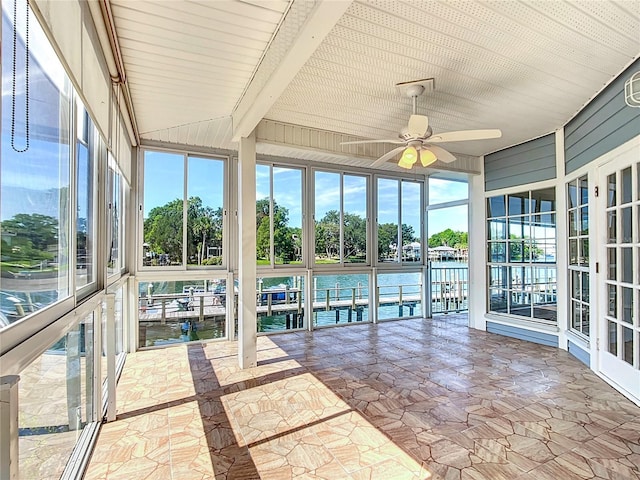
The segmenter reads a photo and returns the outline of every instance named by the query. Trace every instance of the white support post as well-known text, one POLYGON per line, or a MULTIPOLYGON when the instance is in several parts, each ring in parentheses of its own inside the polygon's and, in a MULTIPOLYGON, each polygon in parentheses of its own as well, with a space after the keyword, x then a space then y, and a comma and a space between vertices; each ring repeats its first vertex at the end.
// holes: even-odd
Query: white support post
POLYGON ((481 330, 486 330, 487 294, 487 270, 486 265, 487 245, 485 231, 486 230, 484 184, 484 158, 481 162, 482 174, 469 177, 469 257, 468 284, 469 327, 481 330))
POLYGON ((377 324, 378 322, 378 304, 379 300, 378 295, 377 268, 373 267, 371 273, 369 297, 369 318, 372 323, 377 324))
POLYGON ((314 327, 313 323, 314 317, 313 304, 315 299, 313 271, 311 269, 307 269, 305 277, 305 297, 304 308, 305 312, 304 319, 304 326, 308 331, 312 331, 314 327))
POLYGON ((432 310, 432 290, 431 279, 432 281, 431 272, 431 262, 427 259, 427 265, 422 268, 421 276, 422 278, 422 287, 421 292, 423 301, 422 316, 423 319, 429 319, 433 317, 432 310))
POLYGON ((116 370, 115 366, 116 354, 115 323, 115 294, 108 294, 105 296, 107 320, 106 331, 107 379, 107 423, 116 420, 116 370))
POLYGON ((256 229, 255 222, 256 188, 256 155, 255 132, 252 132, 250 136, 241 138, 239 144, 238 181, 238 227, 241 248, 239 254, 238 275, 239 279, 238 306, 238 358, 240 367, 244 369, 257 366, 256 288, 256 229))
POLYGON ((0 378, 0 479, 5 480, 17 480, 19 477, 18 467, 19 451, 18 447, 19 443, 18 436, 18 385, 20 378, 18 375, 9 375, 0 378))
POLYGON ((568 345, 566 333, 570 326, 568 298, 570 297, 568 272, 567 231, 567 200, 565 192, 565 160, 564 127, 555 132, 556 158, 556 176, 557 180, 556 197, 556 308, 559 348, 568 351, 568 345))

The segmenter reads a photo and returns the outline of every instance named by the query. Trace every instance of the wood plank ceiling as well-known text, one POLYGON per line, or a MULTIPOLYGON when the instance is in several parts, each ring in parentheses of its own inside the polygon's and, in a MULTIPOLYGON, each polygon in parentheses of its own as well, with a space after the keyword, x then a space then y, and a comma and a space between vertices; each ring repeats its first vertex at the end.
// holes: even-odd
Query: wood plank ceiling
MULTIPOLYGON (((291 68, 281 96, 271 99, 266 119, 365 138, 394 138, 406 124, 411 111, 411 100, 400 94, 395 83, 434 77, 436 90, 418 99, 418 113, 427 114, 434 132, 498 127, 504 132, 501 139, 455 143, 446 147, 456 153, 478 156, 546 134, 561 127, 593 97, 640 54, 640 1, 541 0, 458 0, 424 1, 370 0, 349 2, 346 12, 332 25, 326 25, 328 34, 300 69, 291 68)), ((310 15, 321 1, 146 1, 110 0, 141 138, 148 140, 235 150, 231 116, 259 75, 273 49, 293 49, 310 15)), ((296 156, 296 149, 270 147, 268 153, 296 156)), ((318 153, 304 158, 341 161, 318 153)))

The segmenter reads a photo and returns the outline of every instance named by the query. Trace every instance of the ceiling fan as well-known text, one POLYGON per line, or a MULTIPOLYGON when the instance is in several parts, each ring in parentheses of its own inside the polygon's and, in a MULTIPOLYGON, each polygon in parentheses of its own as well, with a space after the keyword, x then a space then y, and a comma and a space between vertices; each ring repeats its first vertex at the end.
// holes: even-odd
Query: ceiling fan
POLYGON ((375 143, 388 143, 402 145, 395 148, 383 155, 372 163, 370 167, 376 167, 391 159, 401 152, 403 153, 397 165, 403 168, 410 169, 419 159, 423 167, 427 167, 437 160, 448 163, 453 162, 456 158, 455 156, 443 148, 433 144, 452 142, 501 138, 502 132, 498 129, 468 130, 447 132, 434 135, 427 116, 417 114, 416 110, 417 104, 417 97, 423 94, 425 88, 421 82, 408 82, 413 84, 400 84, 405 92, 413 101, 413 113, 410 117, 407 127, 403 128, 399 134, 398 139, 378 139, 357 141, 341 142, 341 145, 349 145, 375 143))

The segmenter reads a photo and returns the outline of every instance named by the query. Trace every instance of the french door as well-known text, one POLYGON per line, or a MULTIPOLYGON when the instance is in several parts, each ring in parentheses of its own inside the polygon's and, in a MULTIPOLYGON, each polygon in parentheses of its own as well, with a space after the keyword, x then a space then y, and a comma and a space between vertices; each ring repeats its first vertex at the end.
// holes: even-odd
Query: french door
POLYGON ((612 160, 598 169, 598 187, 600 191, 597 199, 599 224, 598 233, 598 260, 600 267, 598 276, 599 296, 598 334, 599 366, 600 372, 637 401, 640 402, 640 160, 640 146, 636 143, 623 151, 612 160))

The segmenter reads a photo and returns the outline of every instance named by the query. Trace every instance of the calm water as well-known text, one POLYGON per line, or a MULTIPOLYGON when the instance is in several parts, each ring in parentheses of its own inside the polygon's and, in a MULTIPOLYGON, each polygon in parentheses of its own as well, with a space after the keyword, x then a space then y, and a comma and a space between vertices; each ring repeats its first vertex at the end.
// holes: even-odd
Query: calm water
MULTIPOLYGON (((313 277, 314 301, 317 311, 312 313, 313 326, 326 326, 356 322, 368 322, 370 317, 368 304, 359 306, 349 314, 349 308, 327 311, 317 308, 318 303, 324 304, 328 294, 332 303, 338 300, 349 303, 355 291, 356 300, 367 300, 369 296, 369 276, 365 274, 341 274, 337 275, 317 275, 313 277)), ((402 286, 403 306, 396 305, 384 305, 379 308, 378 318, 382 320, 386 319, 422 316, 422 305, 419 298, 421 290, 421 273, 378 273, 378 283, 381 303, 390 298, 398 299, 400 285, 402 286)), ((141 346, 147 346, 224 337, 225 333, 224 318, 209 318, 202 322, 197 322, 193 319, 196 331, 190 330, 187 335, 183 333, 180 322, 167 321, 166 324, 153 323, 141 324, 141 346)), ((467 264, 458 262, 441 262, 432 264, 433 293, 439 292, 441 282, 459 281, 467 282, 468 278, 467 264)), ((279 289, 286 286, 303 294, 305 290, 305 277, 284 276, 280 277, 262 278, 261 289, 266 292, 271 288, 279 289)), ((258 316, 257 328, 259 332, 270 332, 286 330, 288 318, 284 315, 258 316)), ((159 282, 154 285, 153 293, 170 293, 179 292, 188 282, 159 282)), ((147 285, 140 283, 140 297, 145 298, 147 285)), ((291 328, 294 319, 292 314, 289 319, 291 328)))

